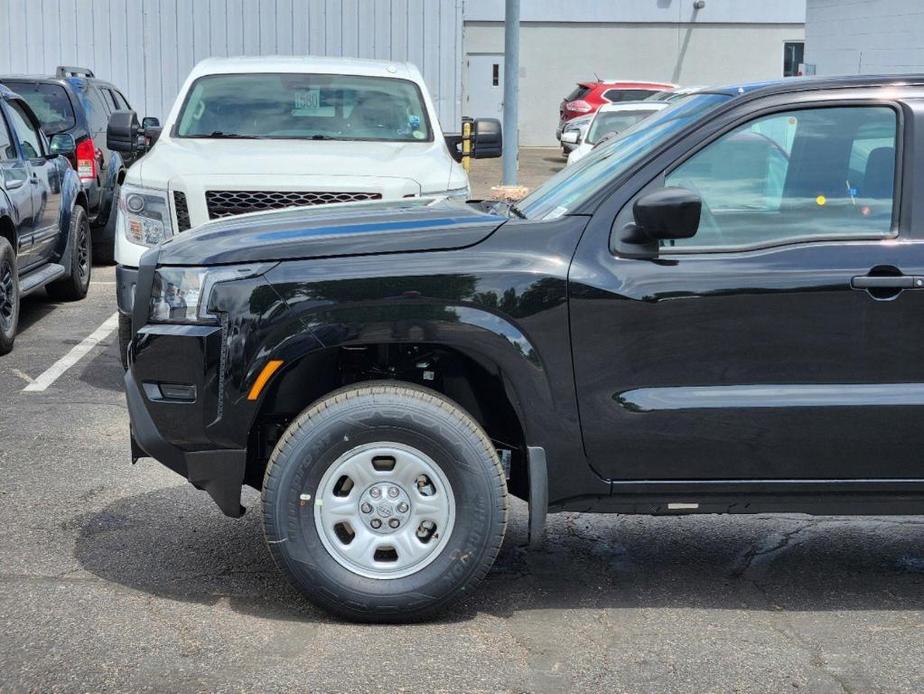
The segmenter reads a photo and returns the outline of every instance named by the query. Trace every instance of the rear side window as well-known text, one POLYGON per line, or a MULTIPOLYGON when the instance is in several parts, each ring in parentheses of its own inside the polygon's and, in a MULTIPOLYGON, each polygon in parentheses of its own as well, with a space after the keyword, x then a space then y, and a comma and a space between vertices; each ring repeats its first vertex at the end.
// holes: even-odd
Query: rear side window
POLYGON ((63 86, 53 84, 9 81, 6 85, 22 97, 29 105, 41 123, 43 131, 49 136, 69 130, 76 126, 76 119, 72 104, 63 86))
POLYGON ((626 101, 630 101, 643 100, 652 95, 657 93, 657 90, 649 89, 610 89, 603 94, 603 97, 609 101, 616 103, 626 101))
POLYGON ((44 151, 39 130, 34 125, 21 101, 7 101, 10 113, 14 132, 18 135, 25 158, 36 159, 42 156, 44 151))
POLYGON ((95 137, 106 132, 110 110, 115 110, 106 104, 100 90, 92 86, 88 86, 85 93, 84 103, 87 113, 87 117, 91 132, 95 137))
POLYGON ((106 88, 103 90, 111 107, 112 110, 130 110, 130 107, 124 97, 116 90, 106 88))
POLYGON ((879 238, 891 236, 898 120, 894 110, 884 106, 853 106, 797 110, 761 117, 726 134, 705 147, 666 176, 664 185, 688 188, 701 196, 703 203, 699 232, 693 237, 670 242, 671 246, 695 248, 740 248, 816 238, 879 238))
POLYGON ((4 118, 2 112, 0 112, 0 161, 17 159, 18 155, 14 145, 4 118))

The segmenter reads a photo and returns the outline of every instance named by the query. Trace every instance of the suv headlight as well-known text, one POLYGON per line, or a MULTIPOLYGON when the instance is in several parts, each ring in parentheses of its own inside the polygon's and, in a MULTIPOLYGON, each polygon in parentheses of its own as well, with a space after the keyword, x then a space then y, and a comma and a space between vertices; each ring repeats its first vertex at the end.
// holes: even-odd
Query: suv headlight
POLYGON ((121 230, 127 240, 132 243, 145 246, 154 246, 173 235, 172 220, 166 191, 127 184, 123 184, 120 189, 118 204, 121 230))
POLYGON ((205 324, 218 322, 217 315, 210 311, 209 300, 215 285, 219 283, 249 278, 263 274, 273 267, 274 263, 260 263, 252 265, 211 268, 191 267, 162 267, 155 270, 150 300, 149 321, 155 323, 178 323, 205 324))

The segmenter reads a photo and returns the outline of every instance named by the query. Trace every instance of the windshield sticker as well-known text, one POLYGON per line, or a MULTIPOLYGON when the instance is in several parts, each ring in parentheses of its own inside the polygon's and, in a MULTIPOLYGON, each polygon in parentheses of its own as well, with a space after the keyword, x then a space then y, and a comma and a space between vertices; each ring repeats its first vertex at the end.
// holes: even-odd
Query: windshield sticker
POLYGON ((321 93, 320 89, 308 89, 294 91, 294 107, 292 111, 292 116, 307 117, 333 117, 335 114, 335 108, 331 106, 321 106, 321 93))

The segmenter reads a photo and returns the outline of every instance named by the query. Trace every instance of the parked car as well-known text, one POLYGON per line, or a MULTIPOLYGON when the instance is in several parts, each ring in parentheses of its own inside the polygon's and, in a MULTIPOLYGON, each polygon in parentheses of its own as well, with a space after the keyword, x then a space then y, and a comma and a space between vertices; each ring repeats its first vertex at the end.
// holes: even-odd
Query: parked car
POLYGON ((53 299, 74 300, 85 297, 90 280, 92 251, 85 192, 66 158, 77 147, 71 133, 58 133, 48 141, 35 114, 20 96, 0 84, 0 355, 12 350, 18 326, 21 297, 43 287, 53 299))
POLYGON ((640 101, 605 105, 598 109, 582 137, 580 132, 566 130, 561 138, 564 145, 565 141, 574 146, 568 157, 567 164, 571 165, 579 161, 598 145, 628 129, 669 105, 668 101, 640 101))
POLYGON ((18 76, 2 76, 0 81, 23 98, 38 117, 48 138, 64 133, 72 134, 77 147, 67 155, 78 176, 86 195, 88 216, 91 225, 95 260, 111 264, 113 257, 115 218, 114 210, 120 184, 132 159, 106 146, 106 131, 109 117, 114 111, 131 109, 121 90, 109 82, 96 78, 91 70, 79 67, 59 66, 54 77, 18 76))
POLYGON ((556 131, 556 139, 560 140, 565 124, 572 119, 593 114, 601 106, 608 103, 643 100, 656 93, 675 89, 676 85, 669 83, 622 80, 605 80, 597 78, 593 81, 578 83, 577 87, 563 99, 560 105, 560 119, 556 131))
POLYGON ((125 383, 136 456, 151 455, 209 493, 227 515, 239 517, 241 484, 262 489, 262 518, 268 545, 278 565, 313 602, 351 620, 412 620, 432 615, 471 590, 490 568, 505 536, 509 494, 528 501, 530 541, 540 539, 547 512, 569 510, 653 514, 792 512, 831 514, 924 513, 918 442, 924 444, 924 380, 918 326, 924 298, 924 246, 918 184, 924 169, 917 133, 924 127, 924 75, 893 78, 863 76, 740 85, 695 94, 547 181, 519 203, 458 207, 418 200, 264 214, 212 222, 150 250, 141 260, 125 383))
POLYGON ((576 142, 580 142, 586 134, 588 128, 593 119, 595 114, 594 113, 583 116, 573 118, 562 125, 559 139, 562 150, 562 155, 566 158, 577 146, 576 142), (567 136, 571 132, 577 133, 575 137, 567 136))
MULTIPOLYGON (((418 69, 412 64, 341 58, 211 58, 198 64, 188 77, 155 145, 127 174, 120 199, 116 251, 121 343, 123 359, 138 263, 144 252, 164 239, 212 220, 261 210, 362 201, 395 200, 440 195, 463 201, 470 195, 468 177, 459 163, 459 135, 443 135, 430 95, 418 69)), ((113 149, 136 153, 141 132, 133 113, 114 114, 108 138, 113 149)), ((474 120, 474 158, 501 156, 501 129, 497 119, 474 120)))

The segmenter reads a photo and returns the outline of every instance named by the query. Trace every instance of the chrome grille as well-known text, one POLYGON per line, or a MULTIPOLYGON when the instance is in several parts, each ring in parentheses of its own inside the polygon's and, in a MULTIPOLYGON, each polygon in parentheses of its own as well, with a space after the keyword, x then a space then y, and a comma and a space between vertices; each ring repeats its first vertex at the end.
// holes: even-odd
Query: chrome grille
POLYGON ((218 218, 251 212, 289 207, 319 205, 334 203, 378 200, 382 198, 381 193, 365 192, 288 191, 206 191, 206 201, 210 220, 218 218))
POLYGON ((184 192, 174 191, 174 202, 177 221, 177 227, 179 232, 185 231, 191 228, 191 225, 186 196, 184 192))

